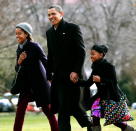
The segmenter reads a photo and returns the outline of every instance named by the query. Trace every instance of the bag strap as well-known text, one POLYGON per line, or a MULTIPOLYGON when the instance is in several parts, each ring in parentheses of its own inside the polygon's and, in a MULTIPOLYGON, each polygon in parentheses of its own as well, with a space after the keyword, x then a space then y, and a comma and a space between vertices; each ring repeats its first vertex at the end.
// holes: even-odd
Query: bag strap
POLYGON ((21 69, 21 64, 18 69, 17 74, 18 74, 21 69))
POLYGON ((16 82, 17 76, 18 78, 18 73, 19 73, 21 69, 21 65, 20 65, 16 73, 15 74, 15 78, 14 78, 16 82))

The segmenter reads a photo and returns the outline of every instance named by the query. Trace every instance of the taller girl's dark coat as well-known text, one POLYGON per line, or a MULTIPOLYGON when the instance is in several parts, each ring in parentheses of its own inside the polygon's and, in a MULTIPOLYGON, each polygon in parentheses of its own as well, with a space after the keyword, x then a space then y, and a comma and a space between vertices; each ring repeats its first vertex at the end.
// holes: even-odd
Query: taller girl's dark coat
POLYGON ((115 67, 110 63, 106 60, 104 59, 100 59, 102 60, 97 61, 92 64, 92 72, 90 78, 86 81, 80 81, 79 84, 83 86, 85 86, 86 90, 85 94, 86 98, 86 101, 89 107, 89 104, 93 104, 88 101, 89 99, 90 101, 89 90, 89 86, 90 86, 94 83, 92 79, 93 75, 97 75, 100 76, 101 80, 100 84, 99 82, 97 83, 96 81, 97 88, 98 86, 98 90, 97 94, 91 99, 92 103, 94 99, 95 101, 95 98, 100 97, 102 101, 103 99, 108 99, 112 100, 119 101, 122 94, 123 94, 118 85, 116 75, 115 67))
MULTIPOLYGON (((47 35, 48 55, 48 70, 50 73, 54 73, 52 84, 52 108, 55 112, 59 109, 61 109, 61 113, 62 112, 70 113, 74 111, 76 107, 79 103, 80 95, 80 88, 75 86, 70 80, 70 72, 74 72, 78 73, 81 78, 81 73, 84 61, 85 56, 85 52, 84 48, 83 41, 80 29, 77 25, 71 23, 65 22, 67 21, 62 20, 59 26, 56 31, 53 26, 47 31, 46 35, 47 35)), ((48 79, 51 79, 51 76, 48 75, 48 79)))
MULTIPOLYGON (((46 73, 47 59, 44 52, 38 43, 34 43, 34 42, 27 41, 22 50, 18 46, 17 53, 17 60, 18 60, 20 53, 24 51, 27 53, 27 57, 23 62, 21 65, 21 69, 19 72, 18 76, 20 77, 19 81, 20 85, 20 98, 23 97, 25 97, 26 94, 31 96, 33 101, 35 99, 37 106, 46 105, 50 103, 50 89, 49 84, 46 77, 46 73)), ((19 65, 16 65, 16 71, 17 69, 19 65)))

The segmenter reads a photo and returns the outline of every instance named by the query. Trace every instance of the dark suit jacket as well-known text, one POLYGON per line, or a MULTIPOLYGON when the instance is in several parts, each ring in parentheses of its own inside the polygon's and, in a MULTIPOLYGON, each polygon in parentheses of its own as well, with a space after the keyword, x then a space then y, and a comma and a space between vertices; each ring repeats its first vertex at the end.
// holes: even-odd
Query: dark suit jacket
MULTIPOLYGON (((57 108, 63 112, 68 112, 66 113, 73 111, 75 106, 78 102, 79 104, 80 92, 80 88, 75 86, 70 80, 70 72, 74 72, 78 73, 80 78, 82 77, 82 74, 81 74, 85 56, 85 52, 84 47, 82 35, 80 29, 77 25, 71 23, 65 22, 67 21, 62 20, 59 25, 59 26, 56 31, 53 26, 48 30, 46 34, 47 36, 48 56, 48 71, 51 75, 52 72, 54 74, 52 80, 52 97, 52 107, 57 106, 54 108, 57 108)), ((50 75, 48 75, 48 79, 52 79, 50 75)))
MULTIPOLYGON (((26 41, 28 42, 24 45, 23 49, 19 49, 19 47, 18 46, 17 53, 17 60, 18 60, 20 53, 24 51, 27 53, 27 58, 23 61, 21 65, 21 69, 19 72, 18 77, 20 77, 19 81, 21 89, 20 90, 20 97, 25 97, 26 94, 30 94, 30 98, 31 96, 32 100, 35 100, 37 104, 37 106, 45 105, 50 103, 50 89, 49 84, 47 80, 46 73, 47 59, 44 52, 38 43, 33 43, 35 42, 26 41)), ((16 71, 18 67, 18 65, 17 64, 16 67, 16 71)))

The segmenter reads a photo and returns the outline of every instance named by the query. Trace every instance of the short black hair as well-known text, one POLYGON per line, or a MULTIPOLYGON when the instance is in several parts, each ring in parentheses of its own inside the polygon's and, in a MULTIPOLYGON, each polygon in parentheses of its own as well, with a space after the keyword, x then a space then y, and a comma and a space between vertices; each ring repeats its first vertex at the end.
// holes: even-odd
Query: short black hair
POLYGON ((47 9, 51 9, 54 8, 59 12, 63 12, 63 10, 61 6, 56 4, 52 5, 47 9))
POLYGON ((109 46, 100 44, 96 44, 92 46, 91 49, 92 50, 94 50, 100 53, 103 53, 104 57, 108 51, 108 47, 109 46))

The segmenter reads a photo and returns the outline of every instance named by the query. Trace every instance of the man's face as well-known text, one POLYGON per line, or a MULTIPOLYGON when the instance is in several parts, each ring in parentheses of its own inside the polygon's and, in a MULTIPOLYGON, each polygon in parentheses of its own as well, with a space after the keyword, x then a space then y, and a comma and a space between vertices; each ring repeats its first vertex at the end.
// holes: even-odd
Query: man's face
POLYGON ((54 8, 50 8, 52 9, 48 9, 48 18, 52 25, 55 25, 53 26, 57 27, 63 16, 64 15, 63 12, 59 12, 54 8))

